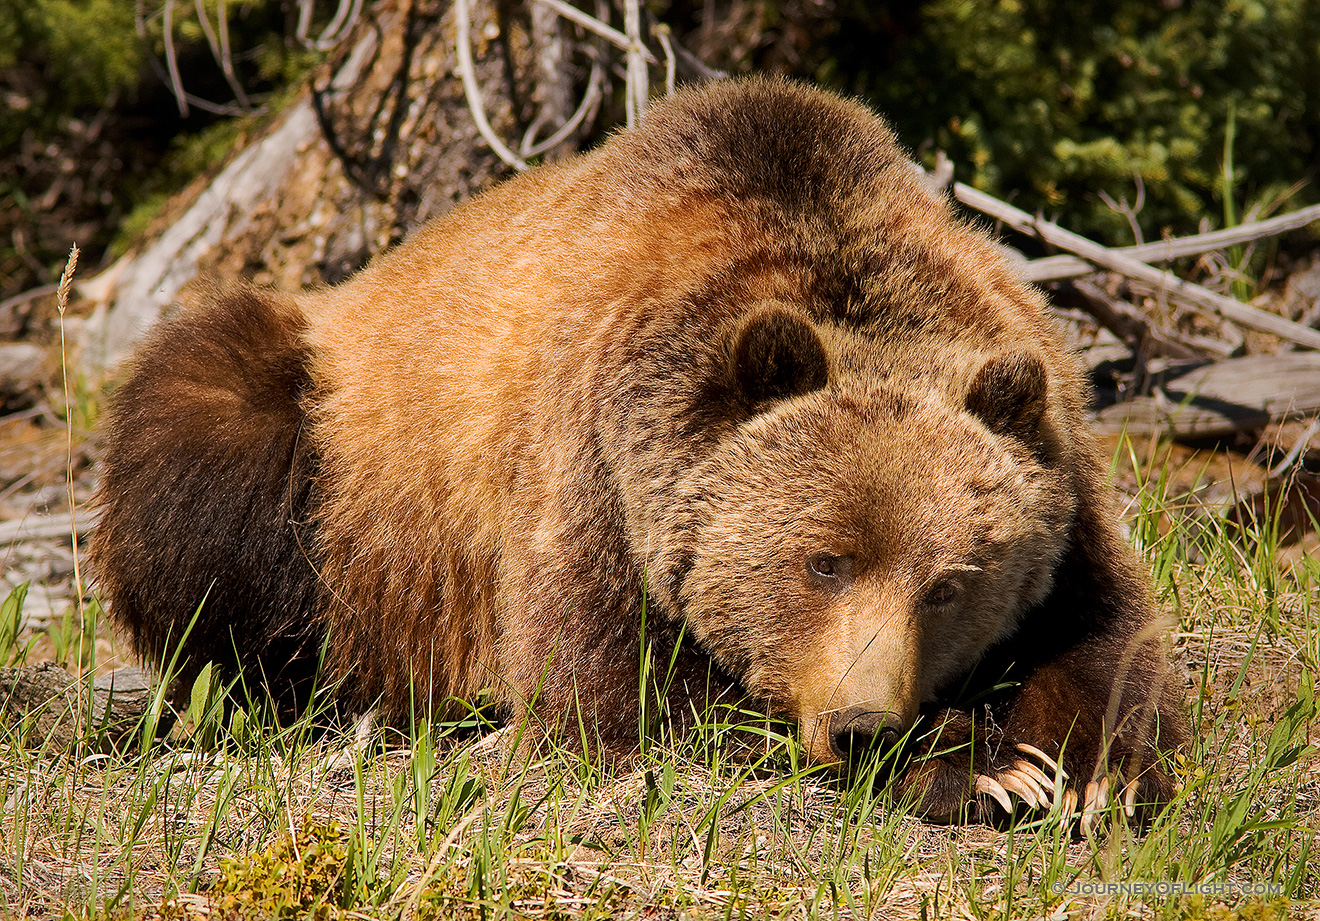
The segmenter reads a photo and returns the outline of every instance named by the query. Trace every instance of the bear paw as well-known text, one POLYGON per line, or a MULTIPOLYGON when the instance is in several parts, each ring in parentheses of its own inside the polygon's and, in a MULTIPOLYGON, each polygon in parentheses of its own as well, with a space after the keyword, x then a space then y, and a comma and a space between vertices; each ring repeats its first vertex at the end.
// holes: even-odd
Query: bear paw
MULTIPOLYGON (((1156 804, 1167 802, 1173 792, 1172 780, 1156 765, 1149 766, 1136 778, 1129 781, 1112 760, 1107 773, 1094 775, 1085 785, 1075 782, 1072 774, 1057 760, 1035 745, 1000 738, 996 747, 1003 755, 991 758, 986 746, 945 747, 937 753, 928 751, 911 763, 898 782, 897 792, 911 800, 913 811, 928 821, 998 824, 1026 813, 1054 814, 1066 826, 1076 822, 1082 834, 1091 834, 1111 808, 1119 806, 1128 818, 1134 818, 1156 804)), ((957 735, 958 721, 950 720, 944 724, 957 735)))
POLYGON ((914 811, 929 822, 978 822, 990 824, 1019 813, 1021 806, 1033 810, 1049 810, 1057 803, 1062 803, 1060 814, 1067 817, 1076 811, 1077 793, 1067 787, 1069 775, 1056 761, 1035 746, 1020 742, 1015 747, 1024 757, 1014 759, 1005 767, 992 769, 980 758, 974 770, 969 757, 945 754, 923 758, 910 765, 898 783, 899 794, 912 798, 914 811))

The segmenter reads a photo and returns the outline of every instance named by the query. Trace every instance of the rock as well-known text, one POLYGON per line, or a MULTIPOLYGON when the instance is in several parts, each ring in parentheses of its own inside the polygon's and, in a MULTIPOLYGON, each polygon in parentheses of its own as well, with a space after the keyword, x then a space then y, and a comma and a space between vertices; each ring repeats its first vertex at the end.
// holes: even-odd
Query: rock
POLYGON ((1285 304, 1291 305, 1294 312, 1300 315, 1299 322, 1309 325, 1315 325, 1320 318, 1320 259, 1316 260, 1309 268, 1293 275, 1288 282, 1284 294, 1285 304))
MULTIPOLYGON (((63 668, 51 662, 34 666, 0 669, 0 721, 11 725, 28 720, 30 728, 23 737, 29 747, 60 751, 78 742, 96 751, 109 752, 119 747, 138 733, 144 716, 153 702, 154 688, 150 673, 141 668, 129 667, 117 669, 92 681, 90 707, 85 695, 87 683, 73 679, 63 668)), ((158 732, 167 732, 174 720, 173 712, 166 707, 156 728, 158 732)))

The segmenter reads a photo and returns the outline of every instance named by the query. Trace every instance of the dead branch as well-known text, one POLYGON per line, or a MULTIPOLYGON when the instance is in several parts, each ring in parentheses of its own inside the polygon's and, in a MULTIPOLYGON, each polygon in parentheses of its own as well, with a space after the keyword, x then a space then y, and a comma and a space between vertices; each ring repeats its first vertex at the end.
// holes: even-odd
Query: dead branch
POLYGON ((551 150, 570 137, 600 102, 603 96, 600 86, 605 73, 599 61, 593 61, 591 70, 587 80, 587 88, 578 107, 556 132, 547 138, 528 146, 533 136, 530 128, 520 147, 521 156, 529 158, 551 150))
POLYGON ((299 0, 298 7, 299 12, 295 37, 306 48, 324 51, 333 48, 349 31, 356 24, 361 12, 362 0, 339 0, 335 15, 316 39, 310 39, 310 28, 316 0, 299 0))
MULTIPOLYGON (((1152 325, 1138 308, 1111 295, 1095 283, 1080 279, 1058 293, 1055 299, 1064 305, 1079 307, 1121 340, 1137 355, 1157 356, 1186 360, 1205 358, 1206 349, 1195 347, 1152 325)), ((1231 346, 1224 344, 1215 357, 1229 357, 1231 346)))
POLYGON ((176 99, 180 116, 186 118, 189 114, 188 100, 181 81, 173 39, 173 0, 166 0, 164 9, 163 30, 166 59, 171 88, 176 99))
POLYGON ((225 6, 223 0, 218 3, 219 33, 211 27, 209 17, 206 12, 204 0, 196 0, 195 7, 199 22, 213 56, 221 68, 226 81, 235 99, 244 110, 251 109, 250 101, 237 78, 232 65, 232 56, 229 48, 225 6))
POLYGON ((1314 418, 1310 423, 1305 431, 1296 441, 1293 446, 1281 461, 1268 471, 1268 480, 1277 481, 1286 475, 1309 448, 1312 440, 1320 431, 1320 418, 1314 418))
MULTIPOLYGON (((629 36, 609 26, 600 20, 560 0, 535 0, 533 1, 549 6, 565 18, 606 39, 621 49, 627 51, 631 48, 631 41, 629 36)), ((647 63, 658 63, 653 54, 642 45, 640 52, 647 63)))
MULTIPOLYGON (((527 126, 519 147, 519 154, 524 157, 530 156, 528 151, 538 145, 538 138, 547 126, 564 126, 574 115, 572 76, 566 66, 569 56, 566 24, 553 10, 541 4, 529 4, 529 15, 532 56, 537 75, 532 95, 537 107, 536 115, 527 126)), ((591 88, 591 78, 588 78, 588 94, 591 88)), ((551 134, 560 133, 551 128, 551 134)))
POLYGON ((652 33, 661 45, 665 55, 666 73, 666 95, 671 95, 675 92, 677 63, 673 45, 670 38, 671 30, 667 24, 660 23, 652 26, 652 33))
POLYGON ((520 171, 525 171, 529 168, 527 162, 509 149, 492 129, 487 119, 473 64, 470 37, 470 15, 469 0, 457 0, 454 6, 456 22, 456 50, 460 73, 468 105, 478 130, 494 152, 507 164, 520 171))
MULTIPOLYGON (((1313 205, 1277 217, 1210 232, 1115 249, 1115 253, 1149 263, 1166 262, 1253 241, 1304 227, 1320 219, 1320 205, 1313 205)), ((1096 270, 1093 264, 1076 256, 1060 255, 1029 261, 1024 269, 1024 277, 1031 282, 1058 280, 1089 274, 1096 270)))
POLYGON ((625 12, 625 30, 628 40, 626 55, 626 100, 625 107, 627 127, 631 128, 639 124, 647 109, 649 98, 649 76, 647 68, 646 50, 641 39, 641 15, 638 0, 624 0, 625 12))
POLYGON ((1093 263, 1160 290, 1186 305, 1209 311, 1231 321, 1309 348, 1320 349, 1320 332, 1250 306, 1182 279, 1167 270, 1161 270, 1032 215, 963 183, 954 183, 954 195, 959 201, 1007 224, 1019 232, 1036 237, 1050 244, 1081 256, 1093 263))
MULTIPOLYGON (((67 515, 33 515, 21 520, 0 522, 0 547, 7 547, 20 542, 60 538, 71 534, 71 521, 67 515)), ((73 522, 73 526, 79 536, 86 537, 95 526, 99 516, 94 513, 79 508, 73 522)))

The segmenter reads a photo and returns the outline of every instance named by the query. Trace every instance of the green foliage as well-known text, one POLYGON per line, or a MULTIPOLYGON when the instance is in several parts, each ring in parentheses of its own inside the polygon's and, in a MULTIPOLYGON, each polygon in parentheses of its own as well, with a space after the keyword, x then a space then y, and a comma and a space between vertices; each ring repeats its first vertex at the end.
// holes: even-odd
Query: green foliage
POLYGON ((95 665, 95 641, 96 625, 101 614, 99 604, 91 603, 81 615, 74 604, 67 607, 59 621, 51 623, 44 629, 53 646, 55 662, 62 666, 72 666, 80 670, 88 670, 95 665))
MULTIPOLYGON (((1146 0, 1059 2, 1055 0, 929 0, 905 10, 853 0, 817 71, 820 78, 862 93, 889 115, 906 143, 945 149, 957 165, 959 178, 993 193, 1013 196, 1021 207, 1062 215, 1072 227, 1130 243, 1128 221, 1105 205, 1099 193, 1134 204, 1143 185, 1147 202, 1138 218, 1148 238, 1166 229, 1193 231, 1203 215, 1231 213, 1233 194, 1239 203, 1270 201, 1302 179, 1314 183, 1320 159, 1320 0, 1225 0, 1213 3, 1151 3, 1146 0), (1226 174, 1223 160, 1229 131, 1233 132, 1233 166, 1226 174)), ((1318 198, 1313 183, 1303 197, 1318 198)))
MULTIPOLYGON (((36 285, 55 281, 70 243, 79 242, 90 265, 99 261, 125 215, 133 212, 131 225, 141 230, 157 202, 230 153, 247 121, 216 120, 229 112, 259 112, 274 94, 299 81, 319 56, 287 33, 292 23, 281 0, 215 0, 168 4, 163 0, 0 0, 0 299, 36 285), (174 96, 168 72, 172 63, 189 103, 186 117, 174 96)), ((322 4, 311 24, 313 30, 335 11, 334 5, 322 4)))
POLYGON ((21 647, 18 642, 22 621, 22 610, 29 586, 28 582, 24 582, 14 587, 9 594, 0 605, 0 666, 6 666, 21 662, 27 650, 21 647))
POLYGON ((212 916, 242 919, 309 919, 324 921, 342 916, 338 908, 347 859, 348 834, 336 822, 318 823, 306 816, 296 834, 282 836, 266 849, 249 856, 221 859, 220 876, 211 891, 212 916))
POLYGON ((1159 915, 1160 921, 1285 921, 1289 916, 1288 900, 1280 899, 1259 900, 1254 899, 1234 908, 1218 903, 1207 904, 1203 896, 1196 895, 1181 899, 1167 906, 1159 915))
POLYGON ((41 89, 39 97, 20 104, 26 119, 17 119, 12 111, 0 120, 0 142, 12 142, 15 125, 97 105, 119 92, 137 87, 142 63, 142 49, 135 31, 133 4, 109 0, 0 0, 0 71, 11 70, 25 63, 40 71, 41 89))

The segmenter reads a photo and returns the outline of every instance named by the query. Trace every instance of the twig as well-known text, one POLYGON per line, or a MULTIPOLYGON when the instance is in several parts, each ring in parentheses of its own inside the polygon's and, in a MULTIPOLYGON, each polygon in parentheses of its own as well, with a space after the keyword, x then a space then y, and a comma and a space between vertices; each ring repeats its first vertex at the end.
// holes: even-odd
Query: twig
POLYGON ((1308 447, 1311 441, 1320 430, 1320 417, 1312 420, 1308 427, 1283 459, 1273 468, 1268 473, 1268 479, 1272 481, 1278 479, 1292 467, 1308 447))
POLYGON ((55 284, 41 286, 24 291, 0 302, 0 314, 3 314, 13 308, 37 299, 57 292, 59 285, 55 284))
POLYGON ((212 27, 205 8, 204 0, 196 0, 195 6, 197 15, 208 44, 216 61, 220 65, 226 81, 237 102, 245 109, 250 107, 249 101, 233 70, 228 44, 228 31, 225 22, 226 14, 224 0, 219 0, 217 9, 223 41, 212 27))
MULTIPOLYGON (((182 84, 173 44, 172 21, 172 0, 168 0, 162 14, 164 23, 163 31, 168 67, 162 65, 155 55, 148 55, 147 62, 157 76, 164 82, 169 84, 181 114, 187 116, 191 106, 206 112, 227 117, 248 114, 249 110, 241 106, 219 104, 211 102, 187 92, 182 84)), ((138 36, 148 39, 147 19, 143 0, 135 0, 135 24, 138 36)), ((228 44, 226 32, 225 47, 228 44)), ((255 111, 263 111, 259 106, 255 111)))
MULTIPOLYGON (((534 1, 550 7, 565 18, 606 39, 625 51, 629 50, 631 43, 629 37, 599 20, 561 0, 536 0, 534 1)), ((642 46, 641 52, 648 63, 658 63, 650 51, 642 46)))
POLYGON ((1150 243, 1131 248, 1142 261, 1166 261, 1226 247, 1301 228, 1320 220, 1320 205, 1313 205, 1271 218, 1197 235, 1150 243))
MULTIPOLYGON (((574 115, 572 79, 565 65, 568 56, 566 34, 568 26, 554 10, 544 6, 532 4, 530 10, 530 34, 531 54, 537 76, 532 96, 538 106, 536 114, 527 127, 518 148, 519 156, 530 157, 529 151, 537 145, 543 126, 552 125, 551 134, 564 125, 574 115)), ((589 80, 587 92, 591 89, 589 80)))
POLYGON ((1059 248, 1075 253, 1096 264, 1166 292, 1183 303, 1210 311, 1232 321, 1306 347, 1320 349, 1320 332, 1250 306, 1179 278, 1171 272, 1156 268, 1030 214, 963 183, 954 183, 954 195, 958 200, 1009 225, 1019 232, 1037 237, 1059 248))
POLYGON ((653 26, 651 31, 661 45, 665 55, 666 73, 666 96, 671 95, 675 92, 677 63, 672 43, 670 39, 671 29, 667 24, 660 23, 653 26))
POLYGON ((321 51, 329 50, 338 44, 356 23, 360 15, 363 0, 340 0, 336 13, 329 24, 324 28, 313 44, 314 48, 321 51))
MULTIPOLYGON (((1227 247, 1302 228, 1320 219, 1320 205, 1314 205, 1268 219, 1244 224, 1211 232, 1114 249, 1113 252, 1148 263, 1165 262, 1227 247)), ((1095 270, 1093 264, 1073 256, 1053 256, 1031 261, 1027 265, 1026 273, 1028 280, 1037 282, 1063 279, 1091 273, 1095 270)))
POLYGON ((298 16, 295 29, 295 37, 305 48, 312 48, 312 42, 308 39, 312 15, 314 10, 315 0, 297 0, 298 16))
POLYGON ((729 76, 727 72, 711 67, 673 38, 671 33, 670 39, 677 61, 687 67, 700 81, 712 81, 724 79, 729 76))
POLYGON ((182 85, 173 40, 172 20, 173 16, 173 0, 166 0, 163 17, 163 33, 167 66, 172 90, 175 96, 179 111, 181 117, 187 117, 189 113, 187 96, 182 85))
POLYGON ((1139 222, 1137 218, 1145 203, 1145 187, 1139 171, 1133 173, 1137 192, 1137 198, 1135 204, 1129 205, 1125 196, 1117 202, 1102 189, 1099 193, 1100 198, 1111 210, 1124 216, 1129 226, 1137 245, 1146 243, 1139 222))
POLYGON ((226 0, 217 0, 217 13, 219 40, 221 52, 220 60, 226 79, 234 89, 237 99, 243 107, 247 108, 251 105, 234 73, 226 7, 226 0))
MULTIPOLYGON (((1076 304, 1099 323, 1125 342, 1135 354, 1150 353, 1178 359, 1199 359, 1203 357, 1201 352, 1167 335, 1153 327, 1139 310, 1131 305, 1112 297, 1099 286, 1084 280, 1072 282, 1072 291, 1076 296, 1076 304)), ((1227 357, 1231 347, 1226 347, 1217 357, 1227 357)))
POLYGON ((588 87, 581 102, 573 114, 554 134, 530 147, 526 146, 530 138, 525 138, 520 151, 524 157, 532 157, 551 149, 567 139, 577 128, 596 104, 600 101, 602 95, 599 84, 604 71, 598 61, 593 61, 592 68, 588 78, 588 87))
POLYGON ((625 30, 628 40, 626 55, 627 68, 625 112, 627 127, 632 128, 639 124, 644 116, 649 101, 649 78, 644 46, 641 39, 641 14, 638 0, 625 0, 625 30))
POLYGON ((468 105, 479 132, 498 156, 507 164, 520 171, 528 170, 527 162, 515 154, 497 137, 487 120, 475 74, 471 53, 469 0, 456 0, 454 7, 457 27, 456 48, 461 76, 468 105))

